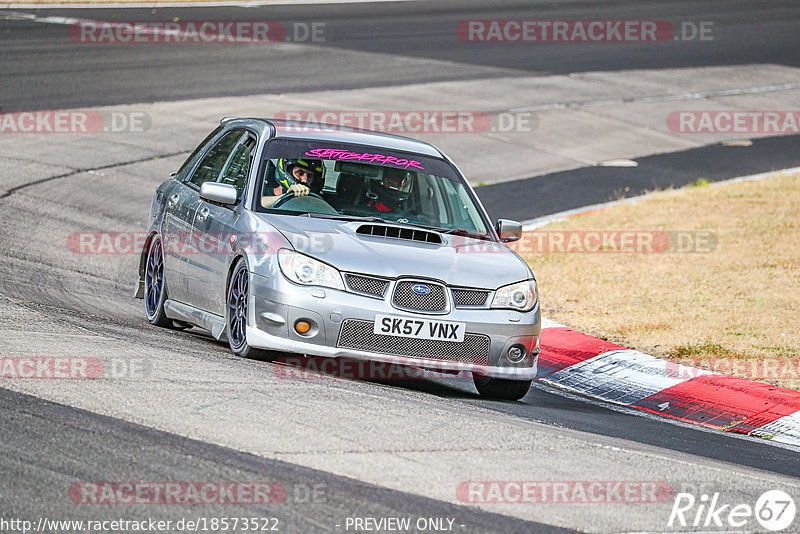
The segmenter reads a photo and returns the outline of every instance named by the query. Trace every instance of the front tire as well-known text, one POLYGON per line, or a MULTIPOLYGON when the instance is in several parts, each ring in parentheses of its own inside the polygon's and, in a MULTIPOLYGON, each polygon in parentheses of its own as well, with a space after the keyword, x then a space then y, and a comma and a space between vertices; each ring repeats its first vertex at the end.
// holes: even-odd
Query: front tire
POLYGON ((246 337, 249 294, 249 279, 247 265, 244 259, 240 258, 236 263, 228 285, 226 300, 226 326, 227 336, 230 348, 236 355, 247 358, 269 361, 277 357, 279 353, 254 348, 248 345, 246 337))
POLYGON ((164 273, 164 258, 162 242, 158 236, 154 236, 149 245, 145 266, 144 287, 144 298, 146 315, 149 322, 154 325, 171 329, 173 323, 165 314, 164 305, 167 295, 164 273))
POLYGON ((521 380, 523 381, 495 378, 485 377, 473 375, 473 380, 477 390, 484 397, 505 400, 520 400, 526 395, 530 388, 533 380, 521 380))

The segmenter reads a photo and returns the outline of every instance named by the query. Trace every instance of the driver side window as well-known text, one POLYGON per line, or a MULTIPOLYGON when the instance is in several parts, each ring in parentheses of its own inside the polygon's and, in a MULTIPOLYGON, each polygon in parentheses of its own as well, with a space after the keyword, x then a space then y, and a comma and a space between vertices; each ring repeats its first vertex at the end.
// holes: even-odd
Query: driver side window
POLYGON ((199 188, 204 183, 208 181, 216 181, 236 144, 243 134, 243 130, 232 130, 221 139, 209 150, 200 162, 191 178, 190 182, 199 188))

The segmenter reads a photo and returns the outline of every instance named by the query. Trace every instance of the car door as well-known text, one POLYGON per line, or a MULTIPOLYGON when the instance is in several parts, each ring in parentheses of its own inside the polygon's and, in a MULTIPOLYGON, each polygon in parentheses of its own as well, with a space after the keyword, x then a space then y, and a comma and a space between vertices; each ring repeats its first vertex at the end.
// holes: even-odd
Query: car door
POLYGON ((218 127, 198 146, 175 174, 177 185, 170 190, 166 200, 166 204, 161 229, 161 235, 164 247, 164 274, 167 281, 167 290, 169 298, 181 302, 188 302, 188 288, 185 277, 185 266, 192 249, 191 236, 191 229, 195 213, 199 204, 199 197, 196 190, 186 185, 186 181, 197 163, 222 129, 218 127))
MULTIPOLYGON (((234 129, 225 134, 208 152, 200 162, 187 184, 192 189, 197 200, 192 218, 191 234, 196 248, 193 254, 189 255, 185 264, 185 275, 187 286, 187 304, 206 311, 211 311, 209 303, 212 299, 209 295, 209 268, 221 259, 217 256, 225 256, 220 247, 227 244, 219 242, 222 236, 206 222, 212 208, 219 208, 230 217, 233 213, 232 209, 214 205, 201 199, 199 195, 200 188, 204 182, 217 182, 229 166, 228 164, 246 131, 242 129, 234 129), (194 226, 196 221, 200 226, 194 226)), ((215 210, 214 217, 221 217, 215 210)))
MULTIPOLYGON (((234 206, 219 205, 201 199, 200 205, 195 216, 193 227, 194 234, 203 240, 210 253, 200 254, 192 265, 194 270, 193 276, 189 278, 190 290, 196 298, 197 307, 214 314, 224 316, 225 312, 227 274, 233 251, 234 239, 247 238, 237 234, 237 222, 241 212, 234 206)), ((247 132, 240 139, 226 163, 217 181, 235 186, 237 190, 237 205, 244 194, 248 177, 253 166, 253 158, 257 141, 255 134, 247 132)))

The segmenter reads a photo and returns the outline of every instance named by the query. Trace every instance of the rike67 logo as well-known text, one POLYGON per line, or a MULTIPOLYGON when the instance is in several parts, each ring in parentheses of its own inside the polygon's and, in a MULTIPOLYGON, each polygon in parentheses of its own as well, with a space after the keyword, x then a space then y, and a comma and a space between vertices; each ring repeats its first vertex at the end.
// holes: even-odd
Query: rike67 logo
POLYGON ((702 494, 698 499, 691 493, 677 493, 668 521, 668 527, 683 529, 687 527, 701 528, 701 530, 718 528, 723 529, 741 529, 748 530, 761 528, 773 532, 782 531, 792 526, 796 512, 796 506, 792 496, 781 490, 770 490, 762 494, 756 501, 754 507, 746 503, 730 503, 721 498, 720 493, 702 494))

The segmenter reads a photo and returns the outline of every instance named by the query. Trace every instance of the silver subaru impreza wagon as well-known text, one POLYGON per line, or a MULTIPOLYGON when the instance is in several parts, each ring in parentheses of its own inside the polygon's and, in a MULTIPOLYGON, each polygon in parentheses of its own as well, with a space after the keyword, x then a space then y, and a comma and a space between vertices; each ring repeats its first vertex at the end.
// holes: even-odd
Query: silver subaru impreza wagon
POLYGON ((332 358, 347 358, 391 363, 443 373, 471 373, 477 390, 484 396, 506 399, 522 399, 536 375, 541 321, 536 280, 527 264, 504 243, 520 239, 521 224, 501 218, 493 225, 468 182, 450 159, 431 144, 399 136, 335 126, 267 119, 225 119, 154 194, 147 237, 140 262, 136 298, 144 298, 146 317, 154 325, 179 328, 201 327, 218 339, 226 338, 234 354, 267 360, 286 353, 332 358))

